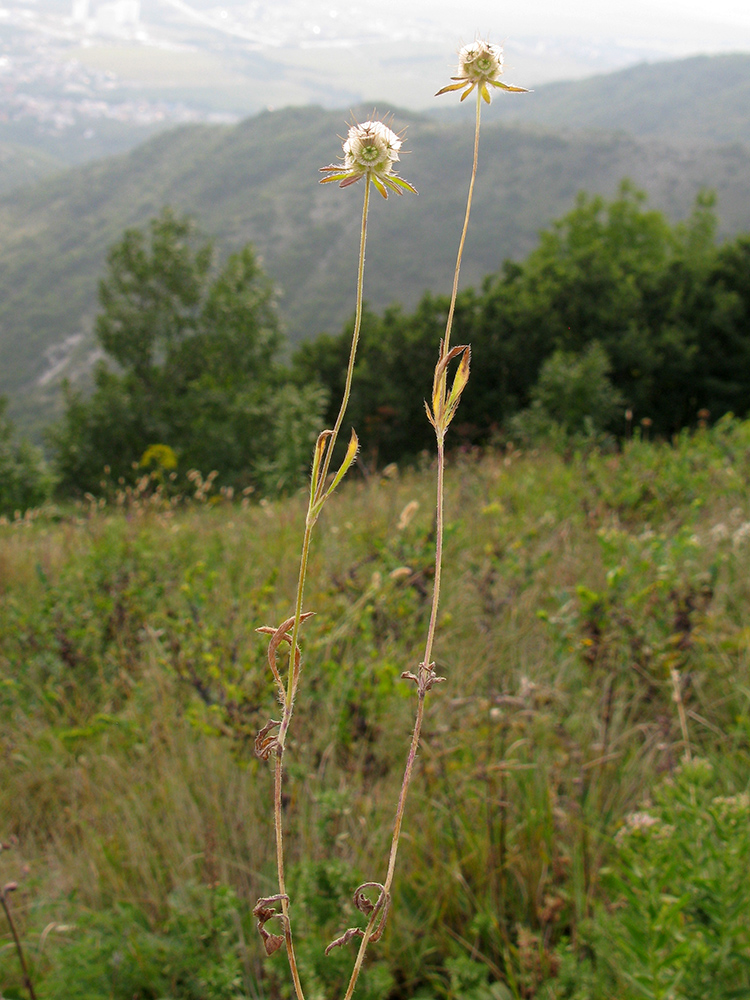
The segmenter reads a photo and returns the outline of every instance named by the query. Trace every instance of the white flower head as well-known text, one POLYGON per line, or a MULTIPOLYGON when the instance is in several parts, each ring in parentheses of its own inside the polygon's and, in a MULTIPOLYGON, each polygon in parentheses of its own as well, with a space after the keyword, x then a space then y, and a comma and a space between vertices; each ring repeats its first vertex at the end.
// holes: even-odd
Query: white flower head
POLYGON ((343 146, 345 157, 345 168, 353 169, 371 170, 387 174, 391 173, 394 162, 399 160, 398 152, 403 142, 392 130, 381 121, 375 120, 351 126, 343 146))
POLYGON ((459 77, 484 82, 498 81, 503 72, 504 57, 502 47, 481 40, 477 40, 471 44, 463 46, 459 52, 459 62, 458 71, 459 77))
POLYGON ((362 177, 372 181, 379 192, 387 199, 388 189, 400 195, 405 190, 418 193, 410 183, 393 173, 393 166, 399 159, 399 152, 403 140, 381 120, 369 120, 363 123, 352 124, 343 143, 344 164, 334 164, 319 169, 327 175, 320 183, 338 181, 341 188, 355 183, 362 177))
POLYGON ((462 47, 459 52, 458 75, 451 78, 456 82, 441 89, 436 96, 452 91, 463 90, 461 97, 462 102, 477 86, 482 97, 489 105, 491 98, 490 86, 511 92, 528 93, 528 89, 504 83, 499 79, 503 73, 504 58, 502 47, 477 38, 475 41, 462 47))

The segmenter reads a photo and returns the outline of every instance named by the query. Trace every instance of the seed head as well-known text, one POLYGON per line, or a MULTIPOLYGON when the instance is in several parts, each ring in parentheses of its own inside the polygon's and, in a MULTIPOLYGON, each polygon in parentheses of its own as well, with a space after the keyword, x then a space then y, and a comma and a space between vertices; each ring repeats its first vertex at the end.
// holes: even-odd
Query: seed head
POLYGON ((370 120, 360 124, 356 123, 350 126, 347 137, 343 143, 344 162, 320 168, 327 176, 321 179, 321 183, 339 182, 339 186, 343 188, 355 183, 363 177, 372 181, 378 191, 387 199, 388 189, 400 195, 406 190, 417 193, 415 189, 409 182, 393 173, 393 164, 399 160, 398 152, 403 140, 383 122, 378 120, 370 120))
POLYGON ((462 47, 459 52, 458 75, 451 78, 456 82, 441 89, 436 96, 452 91, 462 90, 461 102, 477 87, 486 103, 490 104, 491 96, 489 86, 516 93, 528 93, 528 89, 504 83, 499 79, 503 73, 504 57, 502 47, 477 38, 473 43, 462 47))

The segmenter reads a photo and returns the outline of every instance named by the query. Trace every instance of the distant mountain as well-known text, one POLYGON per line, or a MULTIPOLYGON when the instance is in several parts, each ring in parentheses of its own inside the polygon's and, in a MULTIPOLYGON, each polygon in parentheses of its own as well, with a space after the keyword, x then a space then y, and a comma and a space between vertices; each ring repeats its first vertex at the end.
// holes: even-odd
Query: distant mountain
POLYGON ((33 147, 0 141, 0 195, 3 195, 22 185, 32 184, 64 168, 65 164, 54 156, 33 147))
POLYGON ((500 101, 498 114, 504 121, 533 122, 559 129, 567 128, 623 131, 642 138, 657 137, 675 142, 707 142, 715 144, 750 143, 750 54, 699 56, 678 61, 639 65, 617 72, 580 81, 545 84, 522 101, 500 101))
MULTIPOLYGON (((0 392, 11 395, 13 413, 23 427, 47 422, 58 404, 61 377, 79 378, 89 369, 95 349, 92 332, 98 278, 103 274, 106 250, 128 226, 142 225, 166 204, 195 215, 204 233, 215 235, 220 255, 253 241, 280 291, 280 312, 294 341, 324 330, 337 331, 353 309, 362 185, 344 190, 318 186, 318 168, 337 158, 346 115, 310 107, 265 113, 234 126, 191 126, 160 134, 130 153, 70 170, 0 200, 0 392)), ((687 215, 701 186, 716 188, 723 235, 750 230, 750 149, 739 142, 723 147, 677 141, 503 123, 503 106, 538 99, 538 95, 509 96, 495 101, 485 114, 473 221, 465 253, 463 284, 477 284, 509 257, 521 258, 535 245, 538 231, 570 208, 579 189, 612 196, 623 176, 650 192, 652 203, 676 219, 687 215)), ((448 291, 464 207, 473 132, 472 111, 463 106, 463 121, 449 122, 398 112, 394 127, 409 126, 400 171, 419 188, 420 196, 374 200, 367 249, 366 298, 376 310, 396 300, 411 308, 425 290, 448 291)), ((695 97, 697 81, 680 62, 664 65, 664 90, 681 91, 686 108, 695 97)), ((625 105, 631 82, 627 73, 597 79, 597 94, 617 78, 622 86, 610 97, 612 110, 625 105)), ((371 105, 357 113, 369 116, 371 105)))

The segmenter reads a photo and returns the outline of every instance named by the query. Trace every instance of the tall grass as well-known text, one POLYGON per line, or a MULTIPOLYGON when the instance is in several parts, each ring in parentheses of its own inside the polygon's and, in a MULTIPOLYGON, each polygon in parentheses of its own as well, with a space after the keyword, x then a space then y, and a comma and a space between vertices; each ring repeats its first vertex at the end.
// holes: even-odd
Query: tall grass
MULTIPOLYGON (((667 446, 635 440, 619 455, 494 454, 458 457, 446 473, 446 575, 438 620, 441 638, 436 669, 455 679, 429 706, 399 855, 405 875, 394 883, 389 928, 366 965, 357 994, 402 997, 632 997, 646 995, 621 975, 651 976, 637 940, 695 942, 682 959, 659 944, 666 972, 682 973, 687 998, 723 980, 699 946, 710 928, 712 962, 728 952, 716 915, 700 924, 689 893, 711 872, 710 891, 741 963, 728 972, 742 986, 742 880, 720 876, 742 861, 730 813, 706 830, 701 858, 689 834, 697 819, 746 791, 750 742, 750 652, 746 611, 750 597, 750 431, 747 424, 729 423, 667 446), (683 909, 649 926, 650 904, 628 872, 649 864, 652 884, 681 877, 683 909), (670 677, 677 668, 693 757, 714 765, 693 798, 679 776, 685 746, 670 677), (652 850, 647 840, 616 840, 627 816, 644 811, 672 830, 669 852, 652 850), (684 859, 682 873, 664 869, 667 855, 684 859)), ((0 881, 18 881, 12 908, 39 998, 67 995, 75 971, 100 970, 100 982, 77 987, 79 996, 289 996, 282 954, 262 960, 253 925, 252 901, 274 892, 270 775, 250 750, 272 692, 264 652, 246 638, 257 619, 281 620, 296 573, 283 557, 304 522, 295 498, 264 507, 223 504, 176 510, 137 501, 125 512, 85 508, 0 527, 0 690, 3 824, 0 881), (236 985, 217 986, 219 970, 230 970, 236 985)), ((372 858, 386 855, 413 713, 401 666, 420 657, 428 615, 434 551, 434 469, 349 482, 322 512, 308 570, 308 597, 319 613, 306 627, 305 703, 288 746, 288 858, 290 895, 296 900, 299 965, 314 994, 344 991, 350 975, 345 954, 322 955, 348 907, 352 873, 367 878, 372 858)), ((9 935, 0 944, 0 993, 26 995, 9 935)))

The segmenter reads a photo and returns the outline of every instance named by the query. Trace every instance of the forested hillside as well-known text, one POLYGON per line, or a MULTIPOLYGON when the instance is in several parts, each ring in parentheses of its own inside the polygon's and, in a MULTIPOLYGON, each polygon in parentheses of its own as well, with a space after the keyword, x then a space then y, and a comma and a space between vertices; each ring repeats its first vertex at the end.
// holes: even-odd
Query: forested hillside
POLYGON ((678 61, 643 65, 586 80, 543 85, 524 103, 503 102, 497 113, 504 120, 535 122, 552 127, 622 131, 638 137, 660 137, 680 144, 709 143, 717 144, 750 143, 750 56, 743 53, 710 56, 704 55, 678 61))
MULTIPOLYGON (((57 410, 61 377, 77 378, 89 370, 94 351, 93 330, 97 281, 102 274, 106 250, 128 226, 143 224, 166 204, 195 215, 206 234, 215 235, 220 256, 253 242, 279 292, 279 312, 293 342, 325 330, 336 333, 350 312, 358 221, 357 197, 338 196, 318 186, 318 168, 336 157, 346 114, 307 108, 267 113, 234 127, 188 127, 159 136, 126 155, 70 171, 0 201, 0 393, 10 394, 12 412, 23 426, 40 425, 57 410)), ((483 158, 476 193, 483 206, 468 239, 463 284, 477 286, 487 274, 497 273, 506 258, 520 259, 534 247, 540 229, 570 208, 578 190, 611 195, 625 176, 650 193, 653 204, 674 219, 687 216, 698 190, 707 186, 718 191, 719 238, 750 229, 750 153, 744 145, 717 147, 648 139, 502 125, 496 114, 505 102, 498 99, 487 112, 482 137, 483 158)), ((366 297, 376 310, 396 301, 411 309, 425 291, 448 289, 465 185, 463 173, 471 139, 470 122, 446 123, 398 112, 395 126, 409 125, 402 171, 420 190, 420 198, 376 206, 371 222, 366 297)), ((693 93, 684 81, 675 91, 691 102, 693 93)), ((535 95, 504 95, 508 102, 533 100, 535 95)), ((681 80, 681 63, 664 68, 681 80)))

